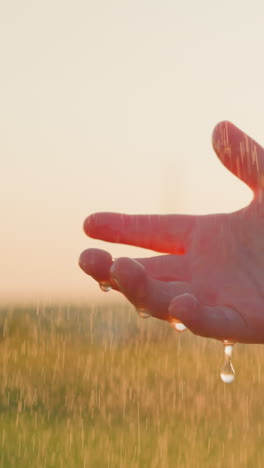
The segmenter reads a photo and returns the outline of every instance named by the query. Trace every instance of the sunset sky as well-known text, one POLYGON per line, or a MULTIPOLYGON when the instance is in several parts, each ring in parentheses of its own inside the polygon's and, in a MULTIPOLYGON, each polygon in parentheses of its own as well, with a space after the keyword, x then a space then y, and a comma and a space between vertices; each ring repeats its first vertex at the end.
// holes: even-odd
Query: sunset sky
MULTIPOLYGON (((102 294, 96 284, 78 268, 78 258, 81 251, 91 246, 109 249, 114 256, 138 256, 139 249, 109 244, 86 238, 81 227, 87 214, 98 211, 112 211, 132 213, 203 213, 231 211, 246 205, 251 197, 250 191, 221 165, 211 148, 211 134, 216 122, 229 120, 256 139, 260 144, 264 144, 264 101, 263 28, 264 4, 262 0, 247 2, 225 0, 218 2, 206 0, 184 2, 175 0, 62 0, 30 1, 9 0, 0 5, 1 83, 0 89, 1 117, 1 185, 0 302, 12 301, 91 300, 117 298, 117 293, 102 294)), ((147 251, 140 256, 151 254, 147 251)))

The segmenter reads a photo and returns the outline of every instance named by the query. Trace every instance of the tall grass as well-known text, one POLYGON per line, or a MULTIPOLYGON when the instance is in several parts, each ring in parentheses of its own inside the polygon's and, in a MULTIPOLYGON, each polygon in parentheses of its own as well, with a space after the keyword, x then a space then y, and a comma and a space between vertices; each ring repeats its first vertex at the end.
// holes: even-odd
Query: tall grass
POLYGON ((118 467, 122 468, 143 467, 157 468, 178 467, 262 467, 264 462, 264 391, 264 377, 261 369, 264 358, 264 347, 235 345, 233 362, 237 372, 235 383, 226 386, 219 378, 219 370, 223 357, 222 343, 196 337, 187 332, 180 336, 167 324, 152 319, 144 320, 138 318, 133 309, 121 305, 108 307, 69 307, 7 308, 0 311, 0 467, 118 467))

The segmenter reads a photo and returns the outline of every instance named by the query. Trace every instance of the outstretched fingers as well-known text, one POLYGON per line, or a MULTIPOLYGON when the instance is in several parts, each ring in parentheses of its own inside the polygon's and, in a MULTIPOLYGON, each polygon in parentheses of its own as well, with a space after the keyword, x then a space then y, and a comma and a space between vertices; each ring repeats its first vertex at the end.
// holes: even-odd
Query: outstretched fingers
POLYGON ((207 306, 201 304, 193 294, 183 294, 174 298, 170 304, 168 309, 171 316, 180 321, 189 329, 194 333, 201 336, 218 339, 223 341, 226 340, 233 342, 241 341, 241 339, 246 342, 249 338, 249 329, 246 322, 241 316, 240 314, 230 307, 225 305, 207 306))
POLYGON ((222 163, 235 175, 244 182, 255 192, 264 189, 264 150, 260 145, 230 122, 225 121, 219 123, 214 130, 212 138, 212 142, 214 149, 222 163))
POLYGON ((84 231, 88 236, 109 242, 127 244, 141 247, 164 253, 179 254, 185 254, 191 241, 193 231, 197 217, 189 215, 129 215, 114 213, 96 213, 89 216, 84 223, 84 231))
MULTIPOLYGON (((167 256, 158 257, 158 263, 153 259, 141 259, 135 260, 125 257, 113 260, 109 253, 98 249, 88 249, 81 254, 79 263, 82 269, 100 283, 108 283, 115 289, 123 293, 136 308, 147 312, 159 319, 171 321, 175 320, 180 321, 195 334, 216 339, 233 341, 252 342, 251 332, 244 318, 234 309, 225 305, 208 306, 201 304, 194 295, 189 282, 184 280, 163 281, 155 278, 155 271, 158 275, 157 266, 166 265, 167 256)), ((185 258, 176 256, 179 259, 185 258)), ((178 272, 180 278, 180 270, 178 272)))
POLYGON ((190 291, 190 285, 186 282, 164 282, 151 278, 147 273, 143 265, 129 258, 124 257, 116 260, 113 264, 110 270, 110 278, 119 285, 119 289, 136 308, 148 312, 155 317, 164 320, 170 320, 170 316, 168 311, 168 307, 173 297, 178 294, 183 294, 190 291))
MULTIPOLYGON (((189 281, 190 274, 187 256, 171 255, 162 255, 160 256, 145 258, 141 258, 135 259, 137 263, 141 264, 149 277, 160 280, 164 282, 177 281, 189 281)), ((109 283, 113 289, 119 289, 116 283, 113 282, 110 273, 110 269, 114 262, 114 261, 109 253, 103 250, 94 248, 85 250, 80 256, 79 260, 79 264, 82 270, 87 274, 93 277, 98 283, 109 283)))

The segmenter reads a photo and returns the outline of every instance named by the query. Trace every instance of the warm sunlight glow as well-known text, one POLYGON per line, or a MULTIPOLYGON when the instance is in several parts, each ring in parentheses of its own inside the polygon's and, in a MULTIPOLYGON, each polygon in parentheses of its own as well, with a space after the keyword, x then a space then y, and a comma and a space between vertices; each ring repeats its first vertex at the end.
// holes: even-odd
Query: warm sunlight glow
MULTIPOLYGON (((16 1, 3 3, 0 18, 0 37, 5 50, 1 66, 1 193, 2 209, 0 267, 1 282, 0 301, 62 298, 72 300, 103 298, 102 291, 78 268, 78 258, 81 251, 91 246, 109 248, 108 244, 86 238, 82 230, 82 222, 88 214, 100 211, 114 211, 128 213, 201 213, 232 211, 248 203, 251 195, 248 189, 222 167, 211 148, 211 132, 218 121, 228 119, 258 140, 263 142, 263 80, 264 70, 258 31, 262 31, 263 4, 251 9, 238 3, 213 5, 207 0, 192 3, 190 16, 190 3, 160 2, 107 2, 73 2, 58 0, 51 2, 16 1), (238 10, 240 27, 234 32, 238 10), (218 33, 224 25, 225 34, 218 33)), ((113 256, 139 255, 139 249, 116 245, 110 248, 113 256)), ((117 296, 111 291, 107 299, 117 296)))

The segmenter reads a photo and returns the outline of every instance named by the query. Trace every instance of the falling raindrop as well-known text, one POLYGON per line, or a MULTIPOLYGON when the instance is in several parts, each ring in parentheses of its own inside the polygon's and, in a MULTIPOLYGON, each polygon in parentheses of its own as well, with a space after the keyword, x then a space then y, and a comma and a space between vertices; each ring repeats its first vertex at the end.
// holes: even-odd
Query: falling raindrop
POLYGON ((183 332, 187 330, 187 328, 182 322, 178 321, 174 321, 170 323, 173 328, 177 331, 179 332, 183 332))
POLYGON ((136 309, 136 310, 139 316, 140 317, 144 319, 151 317, 151 313, 147 310, 143 308, 139 307, 137 308, 136 309))
POLYGON ((231 383, 234 381, 235 377, 235 373, 231 360, 233 349, 234 344, 226 340, 225 342, 224 340, 224 352, 225 360, 220 372, 220 376, 223 382, 226 383, 231 383))
POLYGON ((106 282, 101 282, 99 283, 100 289, 104 292, 109 292, 112 288, 110 284, 106 282))

